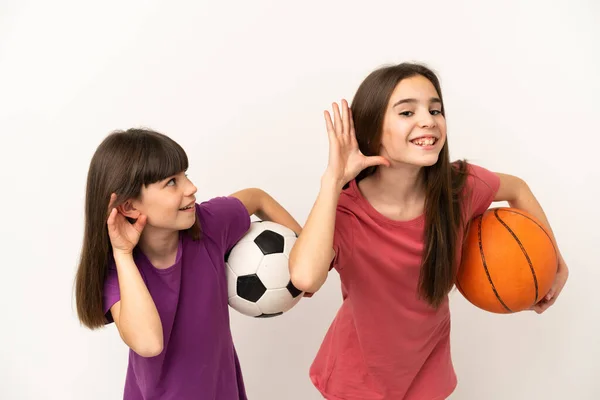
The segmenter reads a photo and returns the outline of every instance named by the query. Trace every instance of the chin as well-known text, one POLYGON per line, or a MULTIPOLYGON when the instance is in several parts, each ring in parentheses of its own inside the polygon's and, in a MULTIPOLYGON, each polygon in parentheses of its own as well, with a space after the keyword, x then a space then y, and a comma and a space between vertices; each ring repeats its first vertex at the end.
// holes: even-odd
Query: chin
POLYGON ((185 230, 189 229, 193 226, 195 222, 195 218, 191 223, 185 224, 184 224, 180 230, 185 230))
POLYGON ((183 231, 188 229, 192 227, 196 221, 195 214, 194 212, 194 217, 187 218, 183 219, 179 219, 174 225, 176 230, 183 231))
POLYGON ((436 164, 437 163, 439 158, 438 155, 434 155, 436 156, 429 156, 416 158, 414 159, 408 160, 408 163, 416 166, 423 167, 430 167, 436 164))
POLYGON ((436 159, 428 160, 424 161, 422 166, 425 167, 430 167, 434 165, 438 162, 438 157, 434 158, 436 159))

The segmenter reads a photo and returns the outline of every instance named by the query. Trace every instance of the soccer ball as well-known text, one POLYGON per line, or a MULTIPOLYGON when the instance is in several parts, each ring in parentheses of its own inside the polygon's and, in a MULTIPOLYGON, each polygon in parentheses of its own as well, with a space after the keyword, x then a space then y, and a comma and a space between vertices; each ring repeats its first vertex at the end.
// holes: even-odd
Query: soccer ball
POLYGON ((250 229, 233 247, 225 256, 229 304, 233 309, 247 316, 264 318, 278 316, 289 310, 298 303, 304 293, 292 285, 290 278, 288 260, 291 249, 295 242, 297 237, 293 231, 279 224, 268 221, 257 221, 251 223, 250 229))

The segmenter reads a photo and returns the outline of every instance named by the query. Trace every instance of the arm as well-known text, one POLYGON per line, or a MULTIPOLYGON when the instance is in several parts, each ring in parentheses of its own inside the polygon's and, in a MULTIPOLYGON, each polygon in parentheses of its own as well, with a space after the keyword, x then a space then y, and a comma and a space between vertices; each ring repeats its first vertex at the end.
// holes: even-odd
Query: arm
POLYGON ((250 188, 241 190, 230 195, 237 198, 245 205, 249 215, 255 215, 264 221, 271 221, 285 226, 293 231, 298 235, 302 232, 302 227, 298 223, 289 213, 286 209, 281 206, 276 200, 267 193, 260 189, 254 188, 250 188))
POLYGON ((115 258, 119 280, 120 300, 111 307, 112 316, 122 339, 133 351, 143 357, 153 357, 159 355, 163 349, 163 337, 162 324, 158 312, 151 296, 140 274, 131 254, 123 254, 117 253, 115 258))
POLYGON ((324 112, 329 144, 329 159, 327 169, 321 180, 321 188, 302 232, 291 251, 290 258, 290 274, 292 282, 297 288, 305 292, 314 293, 319 290, 326 280, 332 260, 335 256, 333 246, 337 205, 343 186, 358 175, 365 168, 376 165, 389 166, 389 161, 380 156, 366 157, 360 152, 356 138, 352 114, 347 102, 343 99, 341 115, 337 104, 333 103, 334 122, 328 111, 324 112))
POLYGON ((556 280, 549 292, 541 302, 534 306, 534 310, 539 313, 544 311, 555 302, 566 282, 569 274, 568 268, 559 250, 555 237, 548 220, 541 206, 525 181, 515 176, 499 173, 497 173, 500 179, 500 187, 493 201, 507 201, 511 207, 522 210, 529 213, 540 221, 546 227, 552 241, 557 252, 558 260, 558 267, 556 280))
POLYGON ((334 257, 333 242, 335 223, 336 209, 342 186, 333 179, 325 175, 322 180, 320 191, 302 232, 291 251, 290 256, 290 274, 292 282, 298 289, 305 292, 314 293, 325 283, 331 263, 334 257))

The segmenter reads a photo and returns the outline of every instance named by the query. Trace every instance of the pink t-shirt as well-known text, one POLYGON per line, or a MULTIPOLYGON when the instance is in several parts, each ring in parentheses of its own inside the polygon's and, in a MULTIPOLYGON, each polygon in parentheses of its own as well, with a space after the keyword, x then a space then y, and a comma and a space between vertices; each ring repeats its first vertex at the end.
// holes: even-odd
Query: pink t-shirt
MULTIPOLYGON (((310 370, 310 379, 327 400, 443 400, 452 393, 457 383, 450 352, 450 315, 447 298, 437 311, 417 297, 421 258, 423 249, 424 215, 408 221, 394 221, 378 213, 362 195, 354 179, 341 195, 337 208, 334 241, 335 258, 332 265, 340 274, 343 303, 329 329, 310 370)), ((499 186, 498 175, 470 163, 466 191, 469 195, 464 202, 469 218, 482 213, 490 206, 499 186)))

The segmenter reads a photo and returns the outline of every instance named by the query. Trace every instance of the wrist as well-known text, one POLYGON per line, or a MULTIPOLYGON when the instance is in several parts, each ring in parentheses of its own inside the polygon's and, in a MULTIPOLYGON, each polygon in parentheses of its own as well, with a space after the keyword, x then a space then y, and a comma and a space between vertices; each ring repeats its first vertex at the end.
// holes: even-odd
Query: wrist
POLYGON ((341 192, 346 182, 337 178, 327 171, 321 176, 321 190, 333 191, 337 192, 341 192))
POLYGON ((117 265, 118 265, 124 262, 124 261, 128 261, 133 260, 133 256, 132 251, 126 251, 113 249, 113 256, 117 265))

